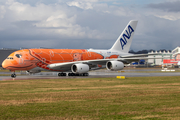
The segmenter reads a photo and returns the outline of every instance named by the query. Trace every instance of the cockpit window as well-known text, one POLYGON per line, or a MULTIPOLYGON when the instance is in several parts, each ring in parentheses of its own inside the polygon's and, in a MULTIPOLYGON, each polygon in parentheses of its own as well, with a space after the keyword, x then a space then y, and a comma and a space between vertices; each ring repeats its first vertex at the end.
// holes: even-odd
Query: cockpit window
POLYGON ((11 59, 12 61, 13 57, 7 57, 7 59, 11 59))
POLYGON ((15 55, 17 58, 21 58, 23 56, 21 54, 17 54, 15 55))

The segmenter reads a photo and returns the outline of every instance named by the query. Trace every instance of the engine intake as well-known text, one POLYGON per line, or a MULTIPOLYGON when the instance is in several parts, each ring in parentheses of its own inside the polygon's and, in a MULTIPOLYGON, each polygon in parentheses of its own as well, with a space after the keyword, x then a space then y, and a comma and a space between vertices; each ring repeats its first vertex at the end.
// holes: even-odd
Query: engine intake
POLYGON ((86 64, 75 64, 71 66, 71 71, 74 73, 79 73, 77 74, 85 73, 89 71, 89 66, 86 64))
POLYGON ((124 63, 123 63, 119 61, 108 61, 106 64, 106 68, 109 70, 113 71, 118 70, 122 70, 124 67, 124 63))

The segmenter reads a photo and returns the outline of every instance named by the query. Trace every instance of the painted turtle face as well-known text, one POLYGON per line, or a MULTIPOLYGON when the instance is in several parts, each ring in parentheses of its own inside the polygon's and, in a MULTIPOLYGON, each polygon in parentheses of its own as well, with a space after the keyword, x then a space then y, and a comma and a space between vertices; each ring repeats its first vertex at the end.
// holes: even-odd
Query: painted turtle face
POLYGON ((20 51, 16 51, 11 54, 3 61, 2 66, 4 68, 12 71, 17 70, 27 70, 31 69, 33 65, 30 61, 30 60, 35 59, 29 54, 29 50, 18 50, 20 51))

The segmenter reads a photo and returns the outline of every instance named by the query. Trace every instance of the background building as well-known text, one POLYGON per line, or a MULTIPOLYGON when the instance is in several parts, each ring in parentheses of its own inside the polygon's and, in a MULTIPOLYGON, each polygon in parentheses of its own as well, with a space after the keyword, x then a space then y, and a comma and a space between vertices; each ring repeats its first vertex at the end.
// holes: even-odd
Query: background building
POLYGON ((158 51, 154 52, 153 51, 149 53, 148 52, 148 56, 151 57, 157 58, 155 59, 148 59, 148 63, 152 64, 153 65, 172 65, 172 66, 176 65, 174 66, 178 65, 179 67, 180 63, 180 47, 176 47, 173 51, 172 49, 172 52, 167 51, 169 52, 162 51, 164 52, 161 51, 157 52, 158 51), (163 57, 161 59, 157 59, 159 57, 163 57), (157 55, 153 55, 154 53, 159 54, 157 55))
POLYGON ((172 49, 172 53, 173 57, 177 60, 180 60, 180 47, 176 47, 173 51, 172 49))
POLYGON ((178 65, 179 67, 180 63, 180 47, 176 47, 173 51, 172 49, 172 59, 164 59, 163 63, 166 65, 172 64, 173 65, 178 65))
POLYGON ((164 51, 158 51, 160 52, 156 51, 155 52, 151 51, 153 52, 148 53, 148 57, 152 58, 153 57, 156 59, 148 59, 148 63, 154 65, 162 65, 165 58, 166 59, 172 59, 173 55, 172 57, 172 52, 166 51, 168 52, 164 51), (154 53, 158 55, 153 55, 154 53), (161 58, 162 59, 157 59, 157 58, 161 58))

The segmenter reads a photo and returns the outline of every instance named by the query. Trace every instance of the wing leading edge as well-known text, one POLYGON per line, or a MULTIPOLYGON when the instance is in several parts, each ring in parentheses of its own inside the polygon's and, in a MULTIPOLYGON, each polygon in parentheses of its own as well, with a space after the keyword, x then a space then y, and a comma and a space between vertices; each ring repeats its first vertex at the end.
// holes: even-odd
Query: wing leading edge
MULTIPOLYGON (((101 59, 91 60, 79 61, 71 62, 59 63, 49 64, 47 67, 51 69, 58 70, 70 71, 71 70, 71 66, 75 64, 86 64, 90 66, 95 65, 107 65, 105 64, 109 61, 119 61, 125 64, 128 64, 132 62, 137 62, 142 59, 161 59, 164 57, 155 57, 157 58, 151 57, 136 57, 136 56, 134 57, 130 56, 132 57, 127 58, 129 57, 125 58, 124 56, 124 58, 120 58, 106 59, 101 59)), ((143 56, 146 54, 141 55, 143 56)))

